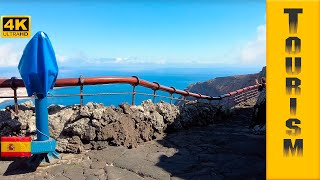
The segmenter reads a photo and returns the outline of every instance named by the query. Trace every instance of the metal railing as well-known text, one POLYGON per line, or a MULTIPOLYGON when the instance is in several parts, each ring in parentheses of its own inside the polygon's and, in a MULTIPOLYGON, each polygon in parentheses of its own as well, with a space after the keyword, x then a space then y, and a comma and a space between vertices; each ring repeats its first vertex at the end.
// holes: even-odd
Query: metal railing
POLYGON ((255 105, 256 100, 260 93, 259 93, 258 89, 259 85, 255 85, 254 87, 247 89, 242 90, 244 91, 239 91, 238 89, 238 93, 232 95, 227 97, 228 104, 227 102, 226 106, 229 110, 232 107, 239 106, 254 105, 251 103, 254 103, 255 105))
MULTIPOLYGON (((171 105, 173 100, 180 101, 191 101, 187 99, 189 97, 203 100, 207 100, 210 104, 214 100, 216 100, 220 106, 222 101, 227 101, 227 103, 223 103, 223 105, 227 105, 227 108, 233 106, 251 98, 254 98, 258 96, 258 90, 259 85, 255 85, 247 87, 228 93, 218 96, 214 97, 191 92, 187 90, 179 90, 174 87, 170 87, 162 85, 156 82, 151 82, 143 80, 136 76, 128 77, 107 76, 101 77, 94 77, 86 78, 82 76, 78 78, 67 78, 57 79, 54 87, 65 87, 80 86, 80 94, 71 94, 51 95, 47 97, 61 97, 80 96, 80 105, 83 106, 83 96, 88 96, 119 95, 130 94, 132 95, 132 105, 136 104, 135 103, 135 96, 138 95, 153 96, 153 102, 156 102, 156 97, 165 98, 170 99, 170 103, 171 105), (86 85, 103 85, 106 84, 130 84, 132 87, 132 92, 117 92, 103 93, 87 94, 83 93, 83 87, 86 85), (142 86, 153 90, 153 94, 144 93, 140 93, 136 91, 136 86, 142 86), (170 96, 157 95, 157 91, 161 91, 166 92, 170 94, 170 96), (182 98, 173 98, 174 93, 182 96, 182 98)), ((18 99, 23 98, 28 98, 28 96, 17 96, 17 89, 20 87, 25 87, 23 80, 13 77, 9 79, 0 79, 0 88, 11 88, 13 91, 13 96, 0 96, 0 98, 13 98, 14 100, 15 112, 18 113, 18 99)))

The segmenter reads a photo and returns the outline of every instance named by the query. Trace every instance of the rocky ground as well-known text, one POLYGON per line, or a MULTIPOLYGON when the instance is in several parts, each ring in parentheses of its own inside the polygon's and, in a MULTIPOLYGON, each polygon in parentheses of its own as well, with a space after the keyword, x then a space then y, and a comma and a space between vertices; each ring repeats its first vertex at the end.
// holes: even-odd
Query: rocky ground
MULTIPOLYGON (((179 116, 183 116, 189 120, 185 122, 176 119, 180 126, 175 124, 172 131, 169 127, 174 123, 168 123, 164 126, 156 123, 151 125, 152 133, 157 134, 148 141, 139 142, 137 146, 129 147, 127 141, 123 140, 118 143, 110 141, 103 146, 98 144, 101 150, 95 150, 94 144, 82 140, 88 138, 90 141, 90 136, 80 136, 73 134, 71 138, 75 138, 82 143, 81 147, 82 149, 80 154, 66 154, 62 153, 62 159, 53 165, 45 167, 39 167, 36 169, 27 169, 24 163, 24 159, 13 161, 6 159, 0 160, 0 179, 73 179, 77 180, 84 179, 212 179, 216 180, 221 179, 265 179, 265 136, 262 132, 264 127, 256 127, 256 132, 248 128, 249 122, 252 111, 252 107, 239 107, 234 110, 231 117, 222 117, 217 115, 218 109, 211 109, 207 106, 201 105, 201 109, 207 109, 208 112, 215 112, 216 116, 216 120, 214 124, 204 121, 207 117, 197 111, 199 107, 192 105, 185 110, 178 110, 179 116), (202 116, 202 121, 196 122, 198 116, 202 116), (202 127, 189 128, 193 125, 202 127), (90 146, 90 148, 83 148, 86 146, 90 146), (156 131, 161 127, 160 131, 156 131), (178 127, 179 131, 175 131, 178 127), (164 131, 168 128, 168 132, 164 131)), ((163 114, 161 115, 165 119, 171 119, 163 114)), ((125 140, 129 134, 123 133, 125 140)), ((88 121, 92 123, 91 115, 88 121)), ((121 108, 124 111, 119 114, 125 114, 125 110, 121 108)), ((66 125, 63 129, 70 126, 66 125)))
MULTIPOLYGON (((124 146, 128 148, 133 148, 144 142, 152 140, 162 135, 166 132, 171 132, 192 127, 201 126, 212 124, 214 120, 218 120, 224 117, 221 110, 214 105, 203 103, 189 103, 179 107, 163 102, 153 104, 149 99, 138 106, 131 106, 126 103, 119 105, 119 107, 105 106, 101 104, 89 103, 81 107, 76 105, 64 107, 55 105, 51 105, 48 109, 49 113, 49 122, 50 136, 57 140, 57 151, 67 153, 80 153, 86 150, 100 149, 110 145, 117 146, 124 146)), ((12 107, 8 107, 4 110, 0 110, 0 136, 9 136, 13 135, 20 136, 31 136, 35 138, 36 131, 35 122, 35 111, 34 107, 30 101, 19 106, 19 113, 15 114, 12 107)))

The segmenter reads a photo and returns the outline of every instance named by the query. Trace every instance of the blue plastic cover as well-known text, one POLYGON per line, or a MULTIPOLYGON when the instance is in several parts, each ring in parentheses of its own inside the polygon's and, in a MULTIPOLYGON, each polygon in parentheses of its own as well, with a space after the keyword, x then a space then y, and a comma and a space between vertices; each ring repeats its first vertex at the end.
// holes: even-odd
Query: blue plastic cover
POLYGON ((48 91, 53 89, 58 73, 58 67, 54 51, 51 43, 47 35, 43 32, 37 32, 29 42, 25 48, 22 56, 19 63, 18 68, 27 90, 28 96, 32 96, 35 92, 38 95, 47 96, 48 91))

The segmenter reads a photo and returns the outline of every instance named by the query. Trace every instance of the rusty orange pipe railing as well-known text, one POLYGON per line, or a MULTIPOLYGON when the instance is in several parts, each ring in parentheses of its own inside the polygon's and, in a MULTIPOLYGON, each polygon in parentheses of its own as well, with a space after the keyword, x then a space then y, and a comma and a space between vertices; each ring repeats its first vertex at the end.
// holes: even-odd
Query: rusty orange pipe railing
MULTIPOLYGON (((179 94, 183 96, 188 96, 203 99, 214 99, 214 97, 193 93, 183 90, 176 89, 173 87, 169 87, 161 85, 156 82, 150 82, 145 80, 139 79, 139 78, 135 76, 131 77, 122 77, 107 76, 103 77, 99 77, 83 78, 81 83, 79 78, 67 78, 57 79, 55 85, 55 87, 63 87, 72 86, 89 85, 110 84, 130 84, 134 86, 140 85, 154 90, 159 90, 167 92, 171 94, 179 94)), ((22 79, 16 79, 13 78, 9 79, 0 79, 0 88, 12 88, 25 87, 24 83, 22 79)), ((218 98, 220 97, 215 97, 218 98)))
POLYGON ((233 95, 239 94, 246 91, 256 89, 258 89, 259 85, 252 85, 254 86, 250 86, 240 89, 239 89, 235 91, 234 91, 218 96, 222 99, 228 97, 235 96, 233 95))
MULTIPOLYGON (((156 82, 151 82, 143 80, 136 76, 128 77, 109 76, 85 78, 81 75, 80 78, 62 78, 56 80, 55 87, 80 86, 80 103, 82 106, 83 98, 83 93, 82 95, 84 85, 91 85, 114 84, 129 84, 133 86, 132 99, 132 103, 134 106, 135 94, 136 94, 135 87, 139 85, 150 89, 154 90, 154 100, 155 102, 156 91, 159 90, 170 93, 171 97, 170 102, 172 102, 172 95, 177 94, 182 95, 186 100, 186 97, 193 97, 199 99, 205 99, 210 101, 213 100, 220 100, 224 98, 228 98, 237 94, 254 89, 258 89, 259 85, 255 85, 247 87, 228 93, 215 97, 190 92, 186 90, 180 90, 173 87, 168 87, 160 84, 156 82)), ((18 104, 17 106, 17 93, 16 91, 18 87, 25 87, 24 83, 22 79, 18 79, 14 78, 8 79, 0 79, 0 88, 12 88, 14 92, 15 108, 17 113, 18 104)))

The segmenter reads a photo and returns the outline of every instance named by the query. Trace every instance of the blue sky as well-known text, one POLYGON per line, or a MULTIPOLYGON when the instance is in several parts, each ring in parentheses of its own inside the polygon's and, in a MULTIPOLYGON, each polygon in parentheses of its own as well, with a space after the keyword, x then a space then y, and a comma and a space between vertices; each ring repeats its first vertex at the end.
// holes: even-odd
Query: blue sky
MULTIPOLYGON (((186 65, 192 66, 196 64, 203 67, 209 65, 230 66, 234 65, 244 67, 261 66, 265 65, 265 1, 233 0, 221 2, 213 1, 159 1, 155 3, 144 1, 114 1, 104 2, 95 0, 89 3, 84 1, 71 1, 67 3, 60 1, 45 2, 33 1, 26 3, 20 0, 15 3, 9 1, 5 2, 0 1, 0 15, 30 15, 32 19, 32 34, 41 31, 46 32, 50 38, 55 49, 56 55, 60 65, 65 66, 76 64, 86 66, 98 66, 104 64, 111 64, 121 66, 155 64, 163 66, 186 65)), ((8 39, 0 38, 0 67, 17 66, 23 49, 29 39, 8 39)))

